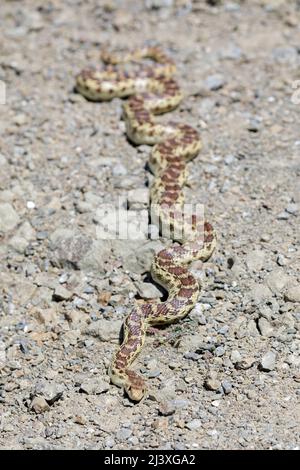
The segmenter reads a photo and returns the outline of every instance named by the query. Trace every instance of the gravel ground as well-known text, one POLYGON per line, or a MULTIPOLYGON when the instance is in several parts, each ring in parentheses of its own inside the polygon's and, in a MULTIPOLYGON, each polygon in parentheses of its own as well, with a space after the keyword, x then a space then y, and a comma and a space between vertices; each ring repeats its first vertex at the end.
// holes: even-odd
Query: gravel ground
POLYGON ((0 374, 0 448, 37 449, 74 448, 104 449, 299 449, 300 395, 299 355, 300 295, 299 251, 300 167, 299 112, 300 98, 296 89, 300 62, 300 1, 265 0, 225 1, 128 0, 2 1, 0 16, 0 74, 2 93, 0 124, 0 374), (192 268, 203 281, 204 290, 195 309, 185 320, 166 328, 162 334, 150 336, 135 366, 147 379, 150 394, 141 404, 133 405, 118 388, 108 383, 107 366, 118 342, 121 323, 133 301, 158 300, 162 293, 150 283, 147 274, 154 253, 165 244, 164 240, 101 240, 97 234, 103 221, 99 208, 124 196, 137 213, 147 198, 148 173, 145 167, 150 147, 133 148, 124 137, 124 124, 120 119, 121 101, 94 104, 74 92, 74 76, 85 66, 99 63, 99 50, 104 46, 119 50, 138 46, 152 40, 168 51, 178 65, 178 78, 187 97, 171 118, 192 124, 202 135, 204 150, 190 165, 190 185, 186 191, 187 201, 204 202, 208 216, 219 233, 218 249, 203 271, 197 262, 192 268), (3 98, 4 83, 6 87, 6 105, 3 98))

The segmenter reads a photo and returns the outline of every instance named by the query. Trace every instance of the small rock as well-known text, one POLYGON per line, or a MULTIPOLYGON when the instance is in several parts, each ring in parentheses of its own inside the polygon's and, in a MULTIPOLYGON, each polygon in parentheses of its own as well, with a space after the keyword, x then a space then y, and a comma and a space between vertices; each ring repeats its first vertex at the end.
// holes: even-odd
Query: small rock
POLYGON ((280 293, 284 288, 290 279, 290 277, 285 273, 283 269, 278 268, 271 272, 266 278, 266 282, 267 284, 274 293, 280 293))
POLYGON ((172 401, 169 401, 161 403, 158 410, 160 415, 165 416, 169 416, 173 414, 174 414, 176 408, 175 407, 174 403, 172 401))
POLYGON ((49 410, 50 408, 49 404, 47 402, 44 397, 35 397, 32 401, 30 407, 33 411, 38 414, 49 410))
POLYGON ((116 434, 117 439, 120 440, 125 440, 129 438, 132 434, 132 430, 127 428, 121 428, 116 434))
POLYGON ((264 265, 265 256, 265 252, 260 250, 255 250, 247 254, 246 260, 247 268, 253 271, 258 271, 262 269, 264 265))
POLYGON ((286 300, 292 302, 300 302, 300 284, 298 284, 288 288, 284 294, 285 301, 286 300))
POLYGON ((148 300, 149 299, 159 298, 163 296, 163 293, 154 285, 149 283, 137 282, 139 283, 135 283, 138 293, 139 294, 141 298, 148 300))
POLYGON ((64 386, 53 382, 51 383, 44 381, 42 382, 41 382, 36 385, 34 393, 38 395, 40 395, 46 400, 49 405, 51 405, 62 397, 64 389, 64 386))
POLYGON ((259 116, 254 116, 249 119, 247 129, 251 132, 259 132, 261 128, 262 120, 259 116))
POLYGON ((53 299, 56 300, 60 301, 61 300, 66 300, 70 299, 73 295, 73 293, 61 285, 57 286, 53 295, 53 299))
POLYGON ((127 175, 127 170, 125 166, 120 163, 116 163, 118 164, 114 165, 112 172, 113 176, 123 176, 127 175))
POLYGON ((286 211, 282 211, 284 212, 279 213, 276 218, 278 219, 276 220, 288 220, 289 218, 289 213, 286 212, 286 211))
POLYGON ((228 380, 223 380, 221 384, 224 392, 226 395, 231 393, 232 389, 232 385, 231 382, 227 381, 228 380))
POLYGON ((207 78, 204 82, 204 87, 209 90, 214 91, 218 90, 224 87, 224 86, 226 82, 224 76, 220 74, 214 74, 216 75, 211 75, 207 77, 207 78))
POLYGON ((211 371, 207 376, 204 382, 204 385, 206 389, 211 391, 215 391, 219 390, 221 386, 221 382, 217 379, 217 376, 215 372, 213 371, 211 371))
POLYGON ((274 330, 272 326, 269 322, 268 320, 263 317, 260 317, 258 321, 258 328, 262 336, 269 337, 274 336, 274 330))
POLYGON ((199 419, 194 419, 190 421, 191 422, 186 423, 186 427, 190 430, 194 430, 199 429, 202 425, 201 420, 199 419))
POLYGON ((274 370, 275 368, 276 355, 274 352, 270 351, 263 356, 259 365, 260 365, 261 370, 268 372, 274 370))
POLYGON ((230 358, 233 364, 240 362, 242 358, 240 353, 238 352, 240 351, 234 350, 231 353, 230 358))
POLYGON ((5 233, 11 230, 16 227, 20 220, 19 216, 11 204, 7 203, 1 203, 0 206, 0 232, 4 232, 5 233))
POLYGON ((17 126, 21 126, 27 123, 27 118, 26 114, 22 113, 20 113, 13 117, 13 123, 17 125, 17 126))
POLYGON ((203 312, 204 310, 203 304, 201 303, 197 303, 190 313, 190 317, 195 319, 200 325, 205 325, 207 322, 206 318, 203 312))
POLYGON ((290 203, 285 209, 285 211, 289 213, 289 214, 296 215, 298 213, 299 209, 299 205, 294 203, 290 203))
POLYGON ((225 347, 223 346, 219 346, 215 349, 214 354, 218 357, 220 357, 224 355, 225 353, 225 347))
POLYGON ((120 332, 123 322, 122 320, 117 320, 111 321, 104 319, 99 320, 92 323, 85 329, 84 333, 97 337, 102 341, 119 340, 120 332))
POLYGON ((85 393, 89 395, 97 395, 108 391, 110 387, 108 382, 107 382, 100 378, 91 379, 88 379, 84 382, 82 383, 80 387, 80 391, 85 393))
POLYGON ((263 284, 255 284, 250 290, 249 294, 249 298, 254 301, 258 304, 266 301, 272 298, 272 293, 268 286, 267 286, 263 284))
POLYGON ((271 236, 269 234, 265 233, 263 233, 260 238, 261 241, 264 242, 269 242, 271 240, 271 236))
POLYGON ((287 260, 286 259, 283 255, 279 254, 276 261, 279 266, 285 266, 287 264, 287 260))
POLYGON ((256 360, 254 357, 245 357, 240 361, 235 364, 235 368, 239 370, 246 370, 252 367, 256 360))
POLYGON ((149 201, 149 189, 147 188, 138 188, 140 189, 129 190, 127 200, 129 209, 135 210, 141 208, 148 207, 149 201))

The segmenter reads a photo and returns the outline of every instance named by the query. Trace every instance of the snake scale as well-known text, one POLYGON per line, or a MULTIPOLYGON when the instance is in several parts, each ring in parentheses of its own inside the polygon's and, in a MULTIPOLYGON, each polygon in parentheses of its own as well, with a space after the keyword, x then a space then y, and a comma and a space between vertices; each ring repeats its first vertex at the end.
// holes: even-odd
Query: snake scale
MULTIPOLYGON (((154 116, 174 110, 183 99, 182 93, 173 76, 176 70, 174 62, 159 47, 146 47, 121 56, 104 52, 101 57, 106 64, 103 70, 86 69, 78 74, 76 80, 76 90, 88 99, 94 101, 110 100, 115 97, 128 98, 123 105, 123 114, 128 139, 135 144, 143 144, 154 145, 149 162, 149 166, 154 175, 154 181, 150 190, 151 203, 158 207, 157 213, 161 222, 170 226, 174 235, 177 228, 183 229, 184 225, 176 215, 184 203, 183 189, 187 176, 187 162, 196 156, 201 148, 201 141, 197 131, 188 125, 171 122, 163 125, 157 122, 154 116), (139 67, 137 71, 127 71, 124 64, 128 62, 138 63, 143 59, 152 59, 152 64, 139 67)), ((152 278, 168 291, 168 297, 166 301, 157 304, 149 303, 134 306, 124 322, 124 334, 123 341, 112 359, 109 369, 110 380, 116 385, 124 388, 130 399, 137 402, 144 397, 146 391, 145 380, 134 371, 130 367, 144 344, 147 328, 151 326, 171 323, 185 317, 197 302, 200 290, 198 281, 188 269, 188 264, 196 260, 206 261, 213 253, 216 243, 216 234, 209 222, 193 218, 191 229, 186 232, 189 236, 180 238, 172 237, 175 243, 159 252, 154 258, 151 270, 152 278)))

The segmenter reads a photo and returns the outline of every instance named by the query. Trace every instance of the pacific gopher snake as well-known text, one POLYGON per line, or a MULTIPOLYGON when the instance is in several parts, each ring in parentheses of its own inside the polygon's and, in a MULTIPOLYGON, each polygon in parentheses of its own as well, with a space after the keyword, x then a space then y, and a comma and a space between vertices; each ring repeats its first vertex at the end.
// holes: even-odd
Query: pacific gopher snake
MULTIPOLYGON (((154 116, 176 109, 183 97, 177 82, 172 77, 175 71, 175 63, 158 48, 148 47, 128 54, 122 57, 105 53, 101 56, 107 66, 103 71, 96 71, 92 69, 84 70, 77 76, 76 89, 87 98, 94 101, 109 100, 115 97, 131 97, 123 104, 123 116, 125 121, 127 137, 134 143, 154 145, 149 162, 149 166, 155 176, 151 189, 151 203, 159 207, 158 215, 162 224, 169 224, 175 232, 178 227, 178 208, 183 206, 183 188, 187 175, 186 163, 197 155, 201 148, 201 142, 197 132, 188 125, 171 122, 166 125, 157 123, 154 116), (116 64, 132 61, 137 62, 144 58, 151 58, 156 62, 155 66, 142 67, 138 72, 131 73, 117 68, 116 64)), ((186 316, 197 301, 200 290, 197 279, 187 270, 187 265, 194 260, 206 261, 214 251, 216 240, 215 232, 208 222, 193 219, 192 229, 187 238, 172 238, 182 243, 162 250, 154 258, 151 271, 152 278, 168 290, 168 301, 156 304, 147 303, 134 307, 124 322, 124 340, 111 362, 109 373, 112 383, 124 388, 130 398, 135 401, 140 401, 145 394, 145 384, 143 379, 129 368, 143 346, 148 326, 174 322, 186 316)))

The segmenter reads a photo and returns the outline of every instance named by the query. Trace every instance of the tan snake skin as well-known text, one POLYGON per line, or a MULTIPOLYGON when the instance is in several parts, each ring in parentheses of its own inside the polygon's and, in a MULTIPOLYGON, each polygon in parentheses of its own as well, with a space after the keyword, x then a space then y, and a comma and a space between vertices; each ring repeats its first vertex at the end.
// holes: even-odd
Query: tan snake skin
POLYGON ((197 155, 201 148, 201 142, 197 132, 188 125, 175 123, 161 124, 156 122, 155 116, 175 109, 183 98, 177 82, 172 78, 176 68, 174 62, 157 47, 148 47, 133 52, 121 57, 103 52, 102 59, 107 65, 104 70, 98 71, 92 69, 84 70, 76 77, 76 88, 81 94, 92 101, 110 100, 115 97, 131 97, 123 104, 123 117, 125 121, 127 137, 135 144, 144 144, 155 145, 150 157, 149 166, 155 177, 151 190, 151 204, 156 207, 156 213, 162 225, 171 227, 171 237, 183 244, 174 244, 158 253, 154 258, 151 270, 152 278, 166 289, 169 295, 167 301, 158 304, 146 303, 134 307, 124 322, 124 339, 112 360, 108 370, 112 383, 124 388, 129 397, 134 401, 139 401, 144 397, 146 390, 144 379, 129 368, 141 350, 145 340, 146 333, 148 326, 172 323, 186 316, 196 303, 199 295, 200 289, 197 279, 189 272, 187 265, 196 260, 206 261, 213 253, 216 243, 216 235, 211 225, 193 216, 191 225, 188 229, 180 216, 184 202, 183 189, 187 175, 186 163, 197 155), (157 64, 141 68, 136 72, 128 72, 119 65, 129 61, 137 62, 149 57, 157 64), (182 230, 184 235, 176 236, 175 232, 181 234, 182 230))

